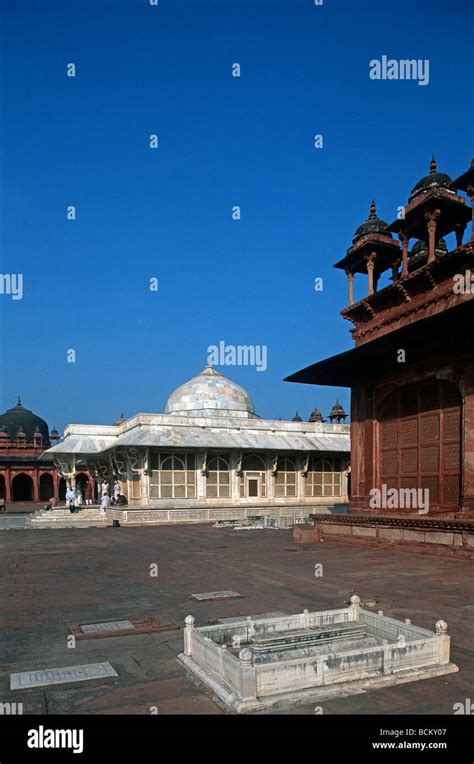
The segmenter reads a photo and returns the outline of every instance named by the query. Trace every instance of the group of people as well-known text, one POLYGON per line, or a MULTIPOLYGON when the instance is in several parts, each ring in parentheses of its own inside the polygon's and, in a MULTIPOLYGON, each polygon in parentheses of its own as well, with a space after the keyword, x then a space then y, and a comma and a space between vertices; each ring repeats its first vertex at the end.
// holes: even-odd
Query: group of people
MULTIPOLYGON (((111 505, 118 505, 126 503, 126 499, 121 494, 121 488, 119 480, 114 481, 112 493, 110 490, 110 485, 104 480, 101 485, 101 494, 99 510, 101 515, 105 515, 107 508, 111 505)), ((79 487, 69 486, 66 492, 66 503, 69 507, 70 513, 79 512, 83 505, 83 501, 85 500, 86 505, 92 505, 93 501, 92 494, 92 490, 89 482, 86 482, 84 490, 84 497, 79 487)))

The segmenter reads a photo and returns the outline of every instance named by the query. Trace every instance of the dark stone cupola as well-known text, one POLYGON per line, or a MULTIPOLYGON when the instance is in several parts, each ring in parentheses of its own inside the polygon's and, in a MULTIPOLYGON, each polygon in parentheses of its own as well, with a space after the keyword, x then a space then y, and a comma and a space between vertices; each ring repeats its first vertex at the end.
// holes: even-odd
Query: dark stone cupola
POLYGON ((324 422, 324 419, 319 409, 315 406, 309 418, 309 422, 324 422))
POLYGON ((20 397, 18 397, 16 406, 8 410, 0 416, 0 427, 4 427, 10 440, 16 439, 21 432, 20 437, 25 437, 29 440, 33 440, 35 436, 41 435, 43 439, 43 446, 49 446, 49 430, 46 422, 22 405, 20 397))
POLYGON ((347 415, 342 406, 337 399, 329 415, 329 419, 331 423, 336 422, 337 424, 344 423, 347 417, 347 415))

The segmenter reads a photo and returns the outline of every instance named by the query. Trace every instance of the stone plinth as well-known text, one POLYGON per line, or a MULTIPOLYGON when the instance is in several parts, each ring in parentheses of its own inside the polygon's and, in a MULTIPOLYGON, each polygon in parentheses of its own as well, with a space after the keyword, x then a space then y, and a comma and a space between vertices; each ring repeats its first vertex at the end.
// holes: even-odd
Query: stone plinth
POLYGON ((396 549, 402 551, 438 555, 460 559, 474 559, 474 524, 471 520, 437 519, 424 517, 414 518, 407 518, 354 516, 349 514, 344 516, 313 516, 313 522, 293 527, 293 538, 296 543, 309 544, 324 541, 338 542, 357 545, 396 549))

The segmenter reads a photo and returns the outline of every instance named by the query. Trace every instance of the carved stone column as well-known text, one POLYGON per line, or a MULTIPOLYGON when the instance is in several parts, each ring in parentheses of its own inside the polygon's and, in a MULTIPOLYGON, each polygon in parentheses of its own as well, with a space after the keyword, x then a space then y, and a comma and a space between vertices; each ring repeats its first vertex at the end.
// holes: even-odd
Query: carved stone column
POLYGON ((11 499, 11 481, 10 470, 7 466, 4 473, 5 479, 5 497, 6 503, 10 503, 11 499))
POLYGON ((52 472, 53 482, 53 497, 57 500, 59 500, 59 477, 57 471, 52 472))
POLYGON ((368 296, 374 295, 374 265, 375 255, 373 252, 371 255, 367 256, 366 260, 368 276, 368 296))
POLYGON ((230 456, 230 460, 231 486, 231 498, 235 501, 240 501, 240 497, 241 465, 243 456, 241 451, 233 451, 230 456))
POLYGON ((33 499, 35 503, 39 503, 39 478, 38 469, 35 469, 32 475, 33 485, 33 499))
POLYGON ((345 270, 348 282, 349 306, 352 306, 354 303, 354 274, 347 270, 345 270))
POLYGON ((464 232, 467 224, 463 223, 464 224, 456 224, 455 227, 455 231, 456 241, 457 247, 460 247, 462 244, 464 232))
POLYGON ((400 260, 396 260, 391 267, 392 273, 392 280, 393 282, 397 281, 399 277, 399 273, 398 271, 400 263, 400 260))
POLYGON ((403 278, 408 275, 408 247, 409 237, 402 230, 398 235, 400 241, 402 245, 402 272, 401 274, 403 278))
POLYGON ((427 223, 428 237, 428 263, 433 262, 436 258, 435 245, 436 247, 436 235, 437 219, 439 218, 440 212, 439 210, 436 210, 432 213, 425 213, 425 219, 427 223))

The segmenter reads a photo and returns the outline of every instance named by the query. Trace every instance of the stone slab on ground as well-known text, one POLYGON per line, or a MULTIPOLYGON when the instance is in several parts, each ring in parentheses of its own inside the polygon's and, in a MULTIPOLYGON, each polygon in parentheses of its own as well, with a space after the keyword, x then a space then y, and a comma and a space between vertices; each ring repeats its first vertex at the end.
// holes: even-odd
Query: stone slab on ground
POLYGON ((123 620, 121 621, 112 621, 100 623, 80 625, 81 631, 86 634, 95 633, 100 633, 114 631, 112 632, 121 631, 126 631, 134 629, 133 624, 128 620, 123 620))
POLYGON ((190 598, 198 601, 202 601, 222 599, 239 598, 243 596, 235 591, 222 590, 224 591, 218 591, 197 593, 191 594, 190 598))
POLYGON ((154 615, 143 617, 139 619, 124 620, 82 625, 80 624, 73 624, 69 626, 69 634, 73 635, 76 640, 105 638, 157 632, 179 630, 180 626, 172 622, 165 615, 154 615))
POLYGON ((90 664, 70 666, 60 668, 44 669, 15 673, 11 674, 10 681, 10 690, 23 689, 28 689, 37 687, 98 679, 102 679, 106 677, 117 677, 118 674, 109 662, 103 662, 90 664))

